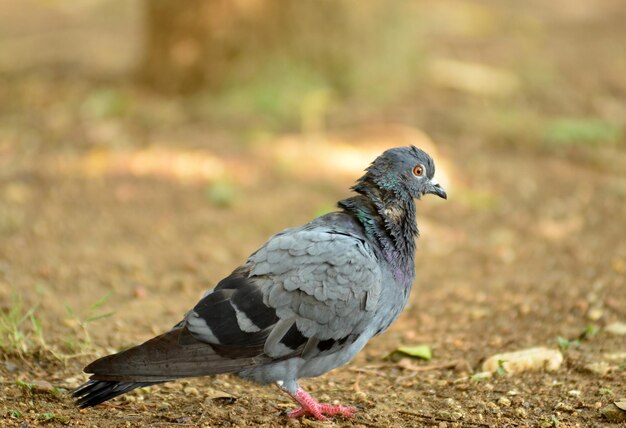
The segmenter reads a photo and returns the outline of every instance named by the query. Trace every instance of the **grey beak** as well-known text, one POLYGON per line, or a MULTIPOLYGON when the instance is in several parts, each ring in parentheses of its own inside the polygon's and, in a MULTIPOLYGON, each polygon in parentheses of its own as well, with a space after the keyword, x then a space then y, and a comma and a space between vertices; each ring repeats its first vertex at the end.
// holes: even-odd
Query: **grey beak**
POLYGON ((447 194, 443 188, 437 183, 436 183, 432 185, 430 189, 427 193, 428 193, 434 194, 444 199, 447 199, 447 194))

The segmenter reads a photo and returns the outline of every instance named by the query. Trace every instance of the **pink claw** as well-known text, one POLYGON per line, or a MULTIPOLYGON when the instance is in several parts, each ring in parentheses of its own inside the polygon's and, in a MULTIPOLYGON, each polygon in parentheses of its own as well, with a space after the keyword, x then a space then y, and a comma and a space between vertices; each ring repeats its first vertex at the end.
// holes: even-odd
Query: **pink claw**
POLYGON ((358 408, 347 406, 326 404, 318 403, 312 396, 305 392, 302 388, 298 388, 292 398, 302 406, 287 413, 289 418, 298 418, 309 414, 319 420, 324 420, 326 419, 325 415, 331 416, 336 415, 342 415, 348 417, 354 417, 354 412, 356 412, 358 408))

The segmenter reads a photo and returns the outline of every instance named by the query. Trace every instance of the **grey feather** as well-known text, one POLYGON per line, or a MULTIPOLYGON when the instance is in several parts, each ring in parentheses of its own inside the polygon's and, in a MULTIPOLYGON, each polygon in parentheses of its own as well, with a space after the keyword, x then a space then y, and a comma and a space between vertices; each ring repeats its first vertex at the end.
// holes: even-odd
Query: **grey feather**
POLYGON ((373 311, 380 293, 382 276, 377 258, 372 247, 355 236, 335 233, 333 229, 326 227, 319 227, 311 229, 295 229, 273 238, 270 242, 278 244, 267 245, 264 252, 253 255, 248 261, 251 266, 250 275, 252 279, 258 277, 258 283, 266 297, 264 301, 270 306, 276 309, 279 317, 295 315, 298 327, 307 337, 315 337, 323 340, 331 338, 337 339, 360 328, 373 318, 373 311), (290 252, 292 246, 307 248, 307 255, 298 257, 296 264, 290 252), (256 268, 259 257, 261 262, 267 261, 269 267, 263 266, 262 274, 258 276, 256 268), (351 291, 355 294, 352 300, 338 299, 337 295, 348 295, 351 291), (337 263, 335 254, 342 254, 346 262, 342 266, 337 263), (370 303, 363 311, 350 310, 359 308, 366 298, 370 303), (341 319, 332 322, 332 326, 339 326, 336 331, 330 330, 331 320, 336 317, 341 319), (356 316, 347 317, 341 314, 351 314, 356 316), (347 263, 350 259, 354 263, 347 263))

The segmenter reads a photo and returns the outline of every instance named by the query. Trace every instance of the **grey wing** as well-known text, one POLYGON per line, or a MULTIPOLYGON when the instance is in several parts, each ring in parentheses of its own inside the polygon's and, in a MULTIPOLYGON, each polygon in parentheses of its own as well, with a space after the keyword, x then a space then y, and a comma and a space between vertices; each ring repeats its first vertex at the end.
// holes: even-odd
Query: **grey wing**
POLYGON ((264 305, 274 308, 278 321, 269 334, 264 346, 264 354, 277 358, 300 349, 305 354, 315 350, 320 351, 328 350, 349 339, 355 340, 366 328, 373 319, 381 291, 381 271, 376 258, 368 243, 357 236, 325 228, 303 229, 276 236, 250 258, 251 267, 250 278, 262 289, 264 305))
POLYGON ((224 357, 235 358, 260 358, 261 362, 298 355, 305 358, 324 352, 333 352, 346 341, 352 342, 362 333, 374 317, 381 291, 381 270, 370 246, 361 237, 327 228, 300 228, 287 230, 274 236, 260 249, 249 258, 246 264, 236 270, 202 298, 198 304, 185 317, 184 326, 195 339, 208 344, 224 357))

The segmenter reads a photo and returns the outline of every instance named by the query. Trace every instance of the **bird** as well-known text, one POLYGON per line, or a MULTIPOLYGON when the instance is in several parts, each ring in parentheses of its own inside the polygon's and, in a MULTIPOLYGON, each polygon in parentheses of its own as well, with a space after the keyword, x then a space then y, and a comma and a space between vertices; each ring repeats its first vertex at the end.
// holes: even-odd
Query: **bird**
POLYGON ((406 305, 416 274, 414 258, 419 231, 416 221, 416 200, 429 193, 447 200, 447 194, 435 178, 435 163, 428 154, 415 146, 388 149, 375 159, 351 188, 354 194, 337 202, 337 211, 320 216, 301 226, 286 229, 272 236, 240 266, 205 293, 196 305, 170 330, 135 347, 95 360, 83 369, 91 378, 71 393, 80 408, 91 407, 138 388, 183 378, 230 373, 261 384, 275 384, 292 398, 298 407, 286 413, 289 418, 310 417, 321 420, 338 415, 353 417, 357 409, 351 406, 319 403, 298 384, 299 379, 319 376, 348 363, 373 337, 386 331, 406 305))

